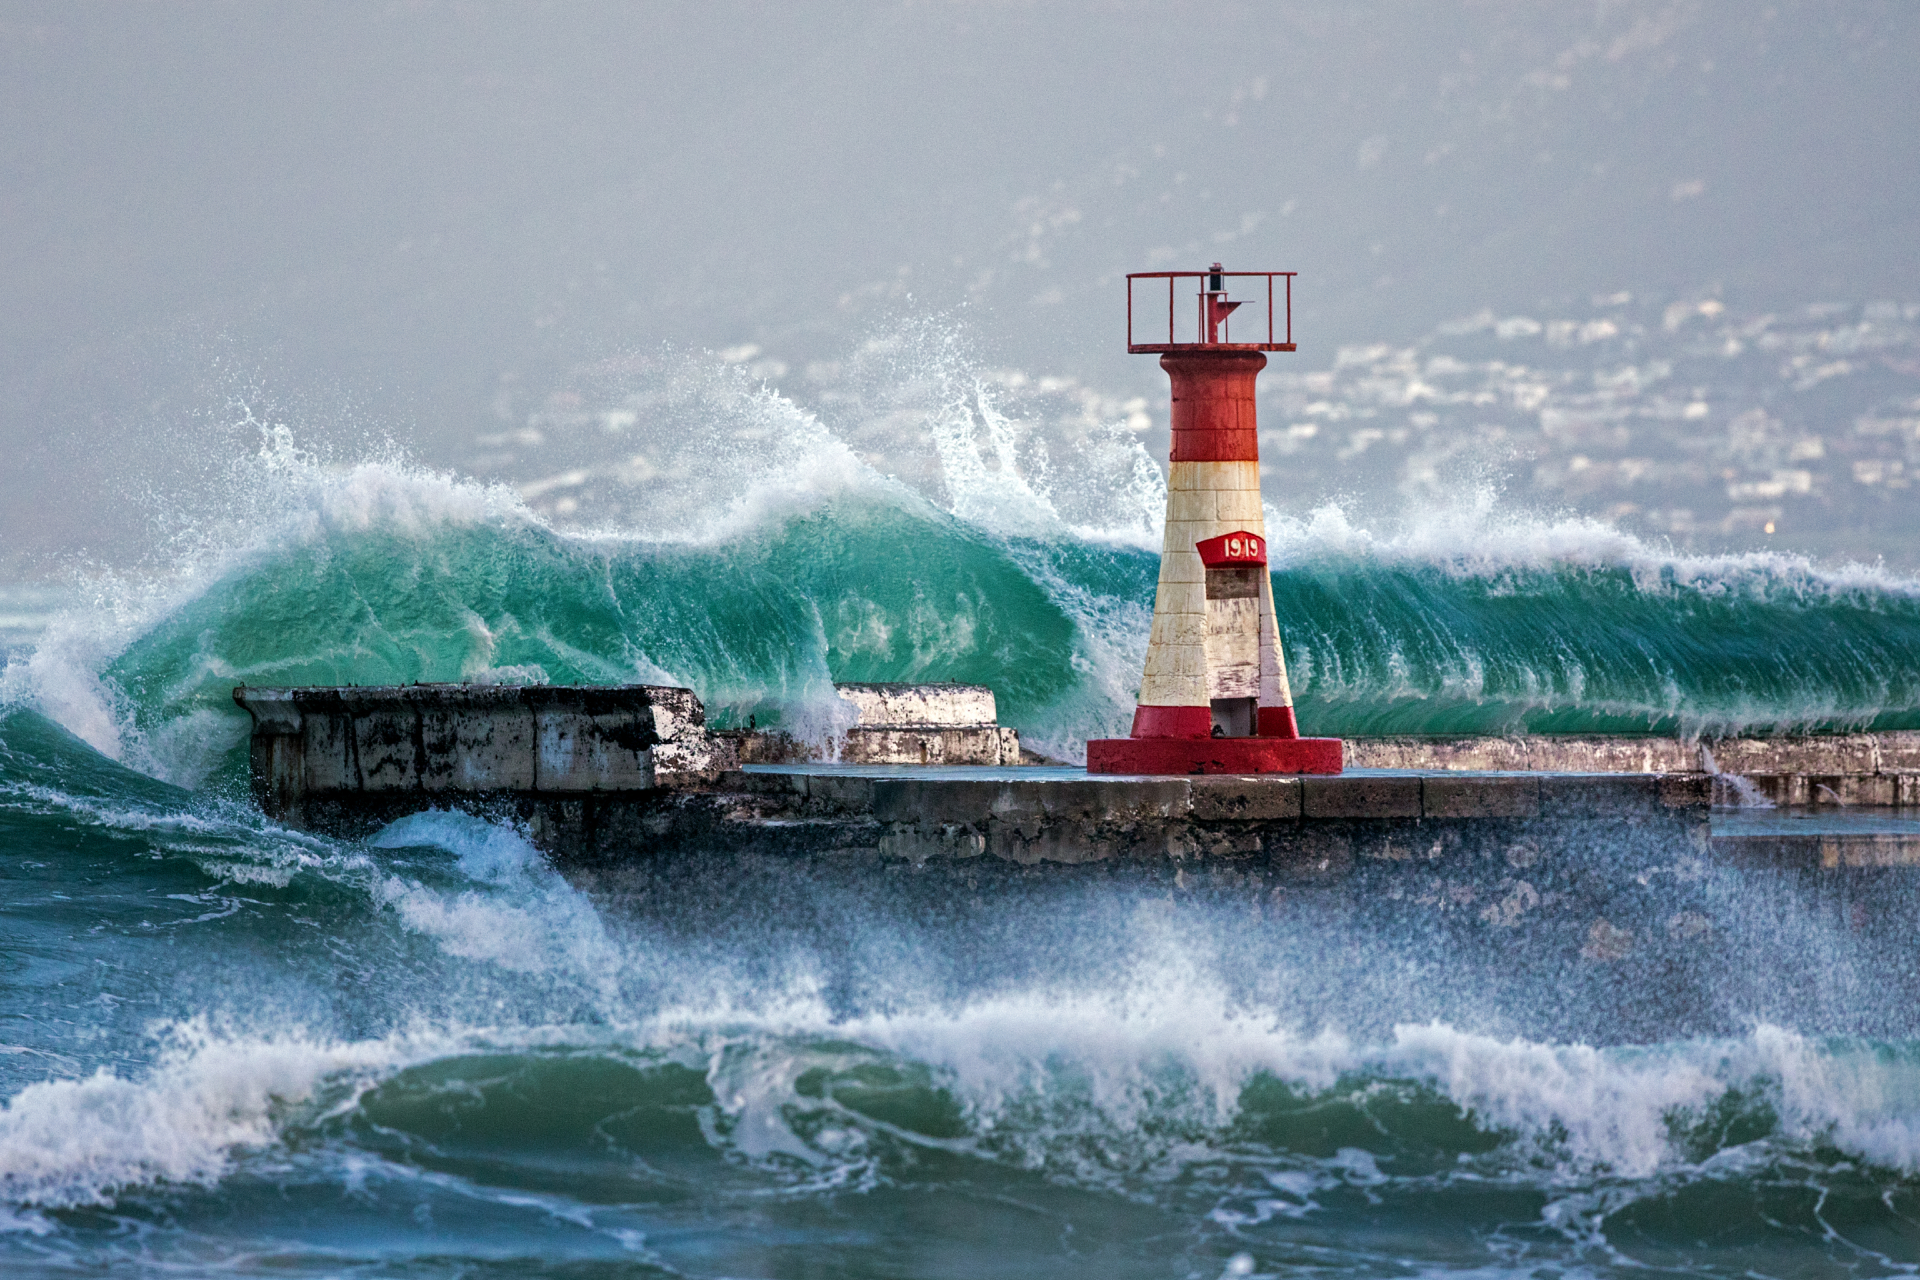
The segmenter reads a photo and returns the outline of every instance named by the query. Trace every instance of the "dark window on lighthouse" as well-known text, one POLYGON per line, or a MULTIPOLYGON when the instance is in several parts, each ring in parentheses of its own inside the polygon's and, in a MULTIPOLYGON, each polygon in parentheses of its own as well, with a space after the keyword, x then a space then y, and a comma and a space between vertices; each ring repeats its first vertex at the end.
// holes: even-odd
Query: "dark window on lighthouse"
POLYGON ((1263 571, 1260 566, 1227 566, 1223 567, 1209 567, 1206 571, 1206 598, 1212 600, 1258 598, 1258 580, 1255 573, 1263 571))

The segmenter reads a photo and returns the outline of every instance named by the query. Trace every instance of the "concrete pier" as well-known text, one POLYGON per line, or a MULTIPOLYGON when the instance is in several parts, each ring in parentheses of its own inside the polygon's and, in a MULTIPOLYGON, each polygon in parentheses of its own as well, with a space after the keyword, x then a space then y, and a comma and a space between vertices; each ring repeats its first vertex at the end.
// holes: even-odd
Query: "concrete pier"
POLYGON ((1510 859, 1562 847, 1616 848, 1628 859, 1712 850, 1735 863, 1839 868, 1920 865, 1920 823, 1910 819, 1920 798, 1920 732, 1697 742, 1633 737, 1391 738, 1349 740, 1346 775, 1133 777, 1012 763, 1024 757, 1012 730, 996 725, 992 692, 975 686, 843 685, 860 718, 842 743, 849 763, 803 759, 779 734, 708 730, 703 706, 689 690, 655 686, 567 687, 409 686, 234 690, 253 720, 251 784, 265 813, 290 825, 354 836, 424 808, 457 807, 519 820, 555 856, 582 863, 757 850, 897 866, 1153 866, 1180 876, 1201 865, 1288 876, 1325 876, 1359 864, 1418 865, 1457 856, 1510 859))
POLYGON ((597 841, 562 813, 542 828, 550 847, 591 855, 591 845, 715 851, 778 846, 787 852, 915 867, 978 862, 1023 867, 1104 864, 1198 872, 1204 869, 1310 878, 1341 874, 1359 860, 1408 864, 1526 850, 1523 860, 1566 845, 1609 846, 1672 858, 1706 851, 1710 783, 1700 775, 1526 775, 1367 771, 1321 777, 1274 775, 1163 777, 1098 776, 1076 768, 928 769, 864 766, 750 766, 646 811, 602 808, 593 817, 597 841))
POLYGON ((738 764, 732 741, 706 731, 704 707, 689 689, 651 686, 570 687, 421 684, 319 688, 235 688, 233 699, 253 717, 249 772, 255 799, 268 815, 291 825, 346 832, 369 830, 397 816, 440 805, 532 804, 583 794, 648 796, 661 789, 711 781, 738 764))
MULTIPOLYGON (((937 765, 1015 765, 1026 763, 1016 729, 998 724, 996 698, 990 687, 964 684, 844 683, 833 686, 842 699, 851 705, 859 718, 837 741, 839 760, 847 763, 937 765)), ((789 763, 829 758, 826 744, 805 742, 783 733, 733 733, 741 760, 754 763, 789 763)))
POLYGON ((1715 777, 1715 804, 1734 806, 1764 802, 1779 806, 1920 806, 1920 731, 1685 740, 1667 737, 1553 735, 1457 738, 1408 736, 1351 739, 1345 744, 1348 763, 1356 767, 1423 770, 1702 773, 1715 777))

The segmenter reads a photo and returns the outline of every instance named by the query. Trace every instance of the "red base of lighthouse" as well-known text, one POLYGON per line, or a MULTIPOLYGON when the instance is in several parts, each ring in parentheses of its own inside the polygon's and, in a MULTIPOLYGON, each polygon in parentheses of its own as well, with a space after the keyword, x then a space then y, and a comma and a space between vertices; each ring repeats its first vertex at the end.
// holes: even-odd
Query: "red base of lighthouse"
POLYGON ((1343 771, 1343 741, 1336 738, 1239 737, 1235 738, 1137 738, 1092 740, 1087 743, 1088 773, 1164 775, 1287 773, 1337 774, 1343 771))

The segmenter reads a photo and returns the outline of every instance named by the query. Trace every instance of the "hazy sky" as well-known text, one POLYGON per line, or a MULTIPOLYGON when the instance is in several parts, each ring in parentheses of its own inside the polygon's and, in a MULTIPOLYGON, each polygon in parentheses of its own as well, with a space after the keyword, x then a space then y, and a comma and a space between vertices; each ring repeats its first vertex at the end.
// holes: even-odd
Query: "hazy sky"
POLYGON ((267 394, 311 431, 394 435, 429 455, 482 420, 504 377, 540 380, 622 350, 757 343, 791 361, 833 356, 887 315, 961 312, 994 360, 1123 387, 1156 376, 1118 344, 1124 271, 1206 264, 1299 270, 1300 361, 1328 363, 1340 343, 1404 338, 1483 307, 1526 308, 1617 289, 1678 296, 1715 292, 1750 307, 1920 296, 1920 6, 1909 3, 1023 4, 61 3, 0 5, 0 575, 31 571, 53 553, 137 550, 146 488, 167 492, 244 440, 231 429, 233 396, 267 394))

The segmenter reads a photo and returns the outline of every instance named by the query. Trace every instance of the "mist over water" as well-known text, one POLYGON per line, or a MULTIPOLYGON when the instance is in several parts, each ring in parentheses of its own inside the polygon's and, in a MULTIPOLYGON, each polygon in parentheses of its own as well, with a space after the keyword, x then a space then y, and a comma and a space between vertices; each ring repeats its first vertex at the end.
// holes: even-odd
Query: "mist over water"
MULTIPOLYGON (((1912 897, 1896 880, 1851 883, 1714 870, 1685 848, 1666 854, 1637 904, 1616 900, 1605 958, 1584 957, 1570 922, 1516 918, 1436 877, 1397 868, 1365 891, 1166 891, 1070 877, 969 892, 753 860, 660 878, 636 871, 563 880, 512 830, 444 812, 407 819, 360 846, 281 831, 237 805, 126 773, 31 711, 1 721, 0 814, 7 836, 10 1051, 0 1062, 0 1190, 10 1207, 0 1246, 16 1273, 106 1265, 400 1274, 417 1267, 583 1266, 588 1274, 800 1274, 826 1260, 854 1275, 1033 1268, 1066 1275, 1272 1274, 1307 1263, 1337 1272, 1622 1267, 1854 1269, 1905 1253, 1915 1164, 1912 897)), ((1514 873, 1546 889, 1581 869, 1515 860, 1514 873)))

